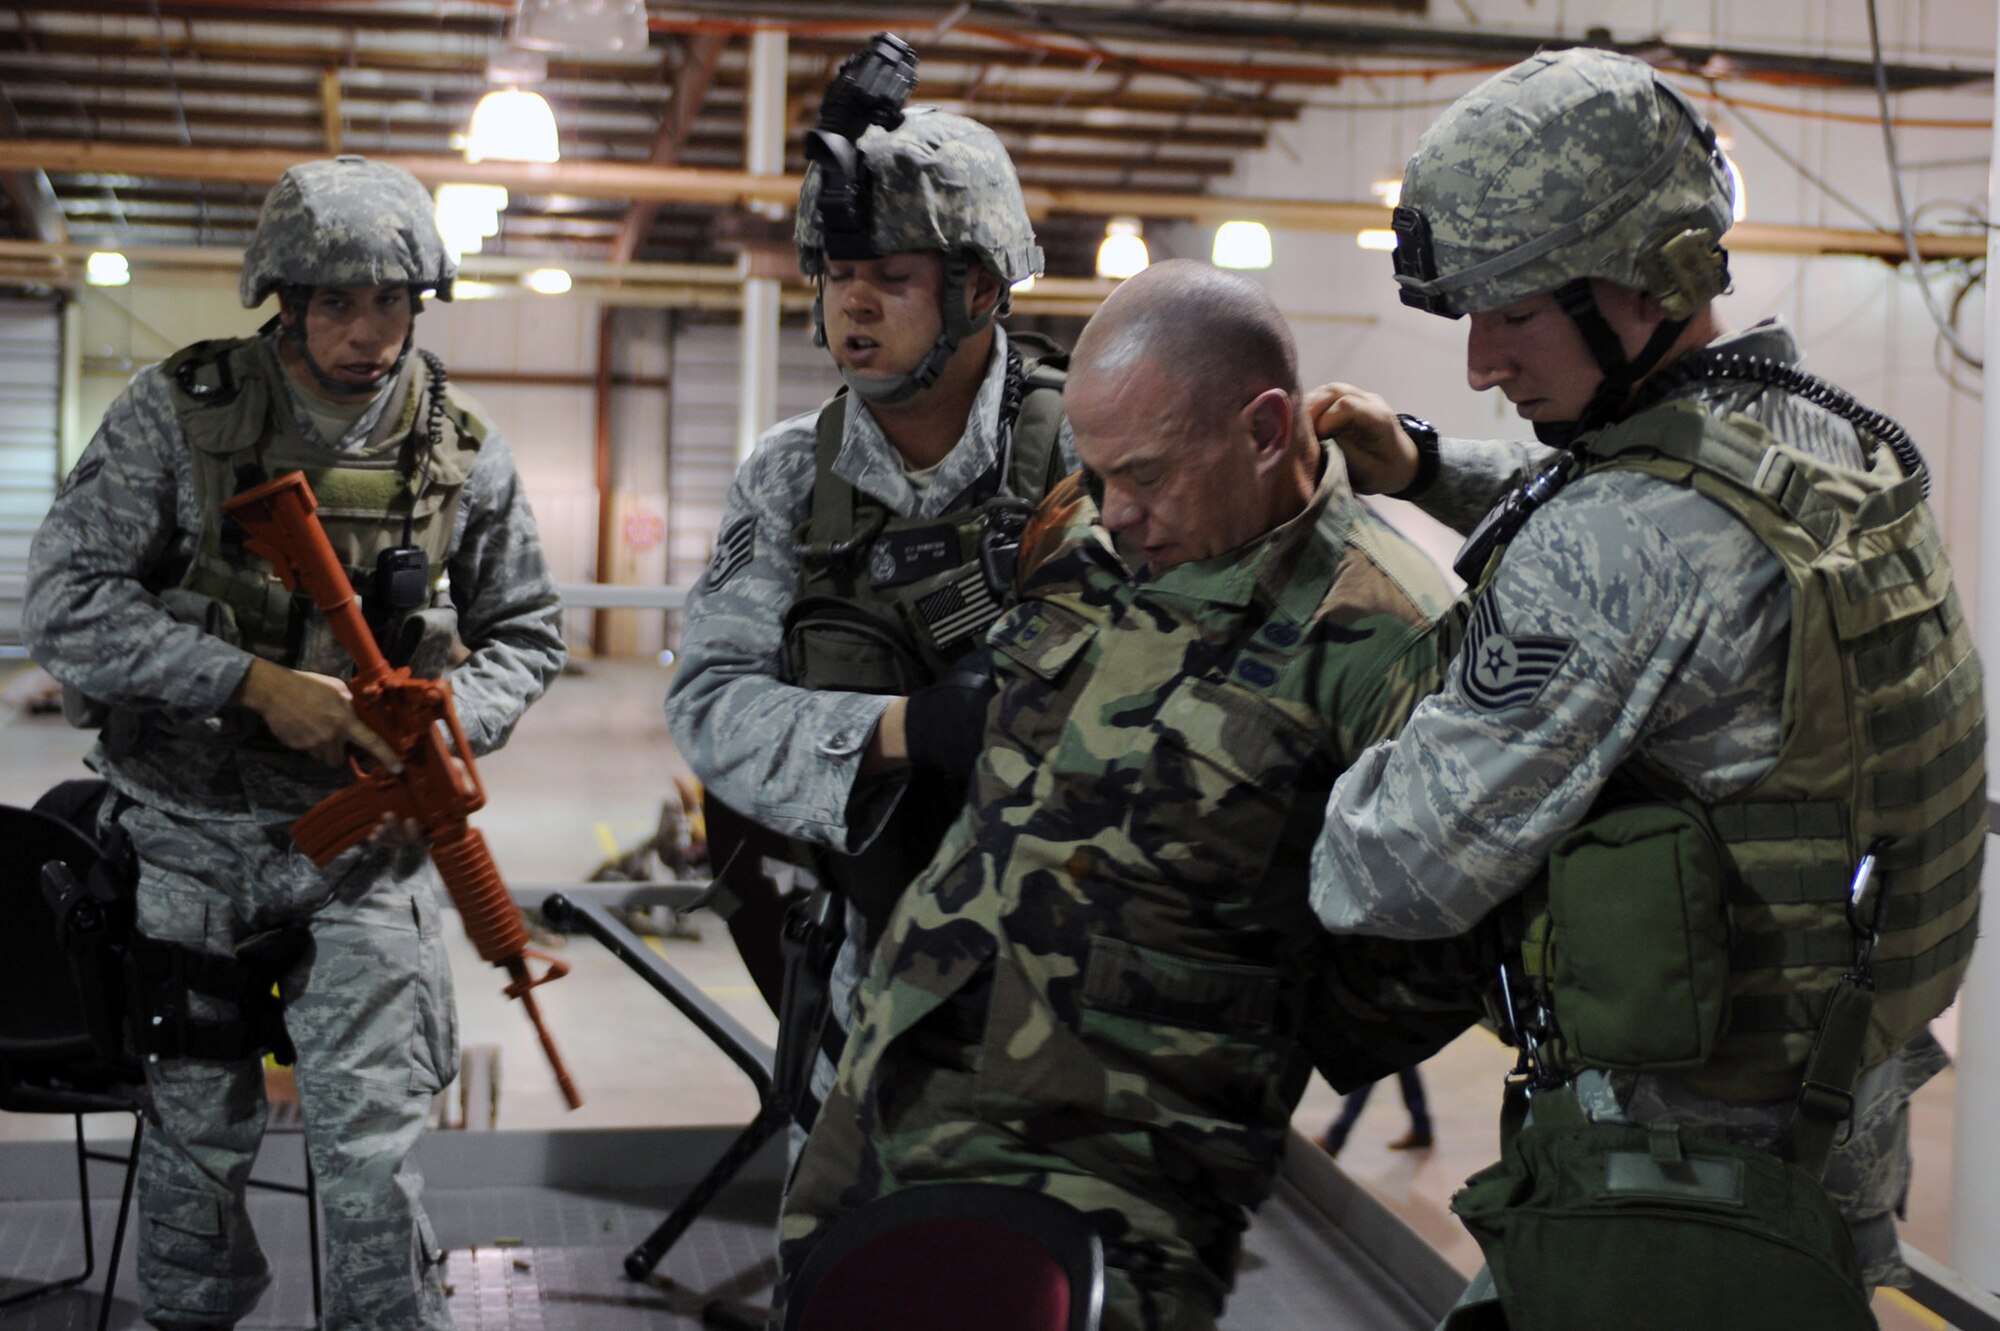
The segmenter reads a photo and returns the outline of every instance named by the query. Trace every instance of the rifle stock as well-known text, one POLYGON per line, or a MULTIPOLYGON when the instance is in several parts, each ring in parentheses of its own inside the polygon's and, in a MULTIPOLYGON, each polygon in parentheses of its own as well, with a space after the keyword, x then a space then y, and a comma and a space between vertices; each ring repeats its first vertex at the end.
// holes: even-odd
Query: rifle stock
POLYGON ((446 682, 413 678, 407 668, 390 667, 363 616, 348 575, 315 516, 316 502, 304 474, 292 472, 238 495, 222 506, 248 533, 247 549, 269 561, 288 589, 309 595, 356 666, 348 685, 356 715, 398 752, 402 772, 365 768, 350 759, 357 778, 355 784, 326 798, 296 821, 291 835, 304 853, 321 865, 366 837, 385 813, 418 821, 430 843, 431 856, 482 958, 508 972, 507 995, 522 1001, 569 1107, 582 1104, 530 991, 567 973, 564 963, 529 952, 527 931, 482 837, 466 820, 486 799, 446 682), (529 955, 549 963, 539 978, 527 968, 529 955))

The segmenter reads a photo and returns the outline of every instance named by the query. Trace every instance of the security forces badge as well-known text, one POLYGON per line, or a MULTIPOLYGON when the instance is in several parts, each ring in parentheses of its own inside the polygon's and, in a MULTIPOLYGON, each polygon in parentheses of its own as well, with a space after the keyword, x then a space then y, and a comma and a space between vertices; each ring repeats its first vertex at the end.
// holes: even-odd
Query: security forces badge
POLYGON ((1576 645, 1573 640, 1559 637, 1510 634, 1505 630, 1490 588, 1475 604, 1460 657, 1461 688, 1469 700, 1481 710, 1496 711, 1529 703, 1536 699, 1576 645))

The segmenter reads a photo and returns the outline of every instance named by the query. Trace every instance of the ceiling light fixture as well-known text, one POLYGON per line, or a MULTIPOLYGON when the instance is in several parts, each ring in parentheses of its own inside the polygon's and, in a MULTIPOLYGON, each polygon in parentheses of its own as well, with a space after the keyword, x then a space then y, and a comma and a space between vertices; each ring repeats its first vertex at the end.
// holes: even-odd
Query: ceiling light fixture
POLYGON ((560 295, 569 291, 573 285, 570 274, 562 268, 538 268, 523 274, 522 283, 537 294, 548 295, 560 295))
POLYGON ((581 54, 627 54, 647 51, 649 38, 645 0, 519 0, 512 31, 512 42, 522 46, 581 54))
POLYGON ((560 156, 558 131, 553 113, 541 95, 513 88, 486 93, 474 111, 465 148, 466 161, 476 163, 486 159, 554 163, 560 156))
POLYGON ((484 238, 496 235, 499 229, 499 214, 508 204, 508 194, 504 186, 448 183, 439 186, 436 192, 436 222, 447 247, 460 255, 480 252, 484 238))
POLYGON ((121 252, 91 252, 86 261, 85 277, 87 284, 95 286, 120 286, 129 284, 131 279, 128 261, 121 252))
POLYGON ((1261 222, 1230 219, 1217 229, 1212 248, 1211 262, 1217 267, 1235 269, 1268 269, 1273 263, 1272 239, 1268 230, 1261 222))
POLYGON ((1403 183, 1400 178, 1375 181, 1370 187, 1370 192, 1382 202, 1383 206, 1392 209, 1399 205, 1403 183))
POLYGON ((1107 222, 1105 239, 1101 242, 1096 259, 1096 272, 1099 277, 1122 279, 1130 277, 1150 266, 1150 255, 1141 234, 1142 224, 1137 217, 1114 217, 1107 222))
POLYGON ((1364 250, 1384 252, 1393 252, 1397 246, 1397 235, 1392 229, 1362 229, 1356 236, 1356 244, 1364 250))

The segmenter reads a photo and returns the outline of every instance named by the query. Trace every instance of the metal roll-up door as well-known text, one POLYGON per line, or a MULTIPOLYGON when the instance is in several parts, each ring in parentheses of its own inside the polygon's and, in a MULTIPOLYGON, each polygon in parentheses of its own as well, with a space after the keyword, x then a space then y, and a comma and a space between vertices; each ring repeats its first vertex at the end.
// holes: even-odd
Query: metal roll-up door
POLYGON ((60 302, 56 299, 0 298, 0 654, 17 655, 22 646, 21 623, 30 543, 52 500, 58 481, 61 356, 60 302))

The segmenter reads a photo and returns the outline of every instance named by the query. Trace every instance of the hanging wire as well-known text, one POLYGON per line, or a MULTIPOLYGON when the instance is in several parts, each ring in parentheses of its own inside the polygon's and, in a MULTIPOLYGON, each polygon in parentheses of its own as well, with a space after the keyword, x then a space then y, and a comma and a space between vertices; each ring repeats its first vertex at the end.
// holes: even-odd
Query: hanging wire
MULTIPOLYGON (((185 146, 193 147, 193 141, 182 92, 178 84, 175 68, 158 0, 150 0, 150 9, 155 25, 170 90, 173 95, 180 135, 185 146)), ((197 244, 207 244, 209 236, 209 214, 205 183, 197 181, 197 203, 198 211, 197 244)))
POLYGON ((1867 0, 1866 6, 1876 91, 1892 192, 1908 258, 1926 309, 1940 333, 1957 357, 1970 367, 1983 370, 1984 362, 1963 344, 1951 319, 1939 308, 1916 242, 1912 216, 1905 200, 1890 111, 1886 70, 1880 34, 1876 0, 1867 0))
POLYGON ((1709 83, 1710 97, 1731 111, 1737 123, 1752 134, 1792 170, 1876 231, 1887 232, 1891 229, 1860 204, 1836 188, 1827 180, 1813 171, 1806 163, 1790 152, 1771 134, 1744 112, 1742 103, 1717 89, 1712 79, 1709 83))

